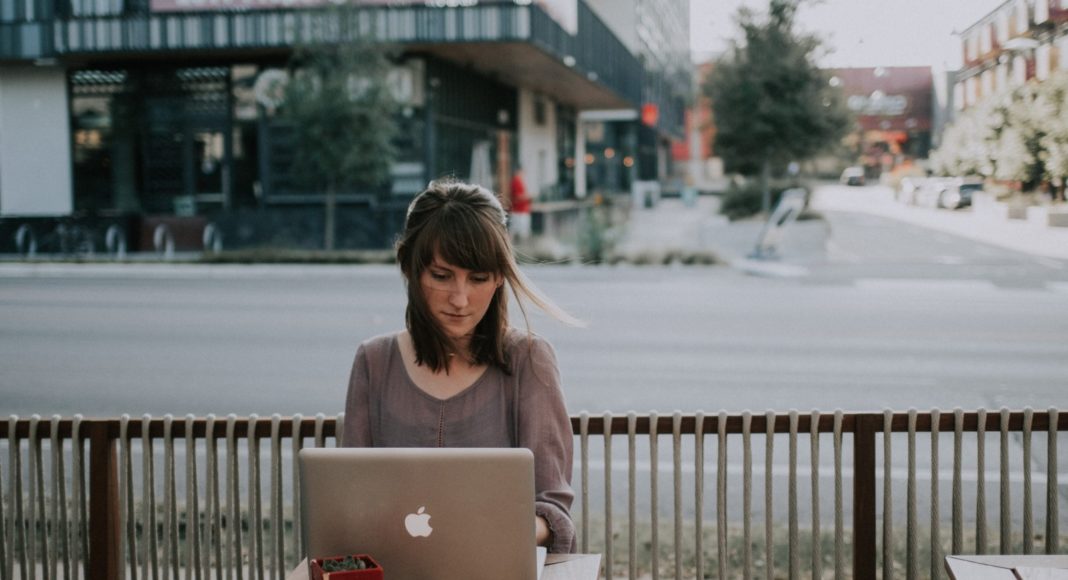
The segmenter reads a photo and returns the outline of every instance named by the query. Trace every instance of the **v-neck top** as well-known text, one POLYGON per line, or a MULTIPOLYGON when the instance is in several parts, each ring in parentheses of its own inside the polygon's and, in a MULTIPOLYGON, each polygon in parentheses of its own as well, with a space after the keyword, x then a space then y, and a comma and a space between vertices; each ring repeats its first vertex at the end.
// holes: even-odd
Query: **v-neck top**
POLYGON ((492 364, 470 385, 453 396, 443 399, 431 395, 415 384, 405 366, 398 342, 399 333, 378 336, 359 344, 353 364, 346 403, 342 441, 344 446, 402 447, 525 447, 532 450, 535 460, 535 512, 547 521, 554 537, 550 552, 565 553, 575 550, 574 527, 569 512, 574 496, 570 485, 573 459, 573 435, 562 392, 555 354, 550 344, 539 336, 513 329, 506 334, 506 345, 512 364, 511 374, 492 364))

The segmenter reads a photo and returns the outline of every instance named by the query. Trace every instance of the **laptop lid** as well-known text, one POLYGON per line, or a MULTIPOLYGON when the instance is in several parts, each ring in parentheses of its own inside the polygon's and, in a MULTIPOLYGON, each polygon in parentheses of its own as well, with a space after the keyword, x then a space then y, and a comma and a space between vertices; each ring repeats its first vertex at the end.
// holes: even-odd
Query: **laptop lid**
POLYGON ((359 553, 369 553, 379 562, 390 580, 499 580, 503 578, 526 580, 535 579, 533 455, 528 449, 494 448, 308 448, 300 451, 302 518, 302 531, 308 559, 359 553))

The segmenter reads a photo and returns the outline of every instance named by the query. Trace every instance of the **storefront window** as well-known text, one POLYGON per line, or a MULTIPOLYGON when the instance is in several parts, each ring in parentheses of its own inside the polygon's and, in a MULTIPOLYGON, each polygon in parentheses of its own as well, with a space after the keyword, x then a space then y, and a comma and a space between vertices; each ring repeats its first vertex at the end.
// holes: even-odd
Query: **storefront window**
POLYGON ((140 209, 136 185, 137 176, 136 149, 136 108, 129 84, 129 75, 124 71, 78 71, 71 75, 71 109, 74 191, 75 210, 92 214, 136 212, 140 209))
POLYGON ((256 80, 262 68, 255 65, 234 65, 231 70, 233 132, 231 142, 232 190, 230 206, 236 208, 261 206, 263 202, 263 189, 259 177, 259 169, 258 165, 260 113, 254 90, 256 80))

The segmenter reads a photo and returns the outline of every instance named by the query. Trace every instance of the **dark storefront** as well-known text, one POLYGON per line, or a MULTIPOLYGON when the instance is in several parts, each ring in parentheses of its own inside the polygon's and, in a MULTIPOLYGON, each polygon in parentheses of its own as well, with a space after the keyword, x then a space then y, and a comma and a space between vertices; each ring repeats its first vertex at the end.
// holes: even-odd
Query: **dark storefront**
MULTIPOLYGON (((162 66, 72 70, 70 76, 75 211, 98 216, 138 214, 153 224, 164 217, 171 228, 202 228, 205 220, 222 223, 229 247, 281 244, 290 247, 316 247, 323 200, 321 192, 299 191, 288 176, 293 147, 289 129, 271 102, 263 100, 263 85, 282 70, 279 63, 238 63, 226 65, 168 67, 162 66)), ((495 164, 504 146, 508 158, 516 157, 516 89, 433 58, 411 58, 397 66, 419 89, 396 95, 401 105, 397 114, 396 160, 390 185, 386 189, 340 192, 341 230, 346 222, 367 222, 358 234, 338 232, 342 247, 385 247, 391 242, 399 211, 432 178, 449 175, 464 179, 480 178, 471 170, 495 164)), ((131 246, 147 249, 152 228, 140 228, 144 233, 131 235, 131 246)))

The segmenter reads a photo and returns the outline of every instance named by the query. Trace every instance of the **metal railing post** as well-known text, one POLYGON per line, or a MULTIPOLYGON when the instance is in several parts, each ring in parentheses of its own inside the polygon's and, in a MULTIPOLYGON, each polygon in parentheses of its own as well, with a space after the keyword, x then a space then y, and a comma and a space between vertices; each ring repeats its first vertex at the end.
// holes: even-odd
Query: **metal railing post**
POLYGON ((853 442, 854 487, 853 494, 853 578, 876 578, 876 448, 875 437, 877 426, 883 416, 876 414, 856 414, 855 419, 853 442))
POLYGON ((87 421, 90 445, 89 496, 90 547, 89 580, 107 580, 119 578, 120 570, 120 533, 118 480, 117 441, 109 435, 109 421, 87 421))

